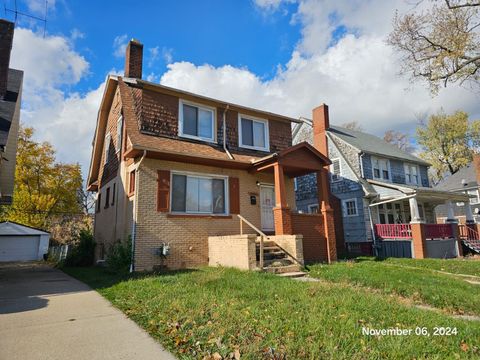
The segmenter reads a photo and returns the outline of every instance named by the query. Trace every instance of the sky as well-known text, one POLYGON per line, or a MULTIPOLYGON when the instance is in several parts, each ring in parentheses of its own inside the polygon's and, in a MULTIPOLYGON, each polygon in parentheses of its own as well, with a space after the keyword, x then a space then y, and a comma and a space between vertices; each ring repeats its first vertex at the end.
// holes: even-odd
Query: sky
MULTIPOLYGON (((144 44, 143 79, 204 95, 293 117, 310 117, 313 108, 323 103, 329 104, 331 123, 338 125, 356 120, 365 131, 381 136, 389 129, 399 130, 413 135, 419 119, 443 109, 448 113, 460 109, 470 114, 471 119, 480 119, 479 94, 457 86, 448 86, 433 98, 425 84, 412 82, 398 74, 400 66, 398 55, 385 43, 396 10, 401 14, 412 10, 411 0, 275 0, 134 1, 48 0, 45 37, 43 23, 21 15, 17 16, 10 67, 25 71, 21 120, 24 125, 34 127, 36 141, 50 141, 56 149, 58 162, 80 162, 84 177, 88 172, 97 115, 107 74, 123 74, 125 45, 133 37, 144 44)), ((45 0, 3 0, 6 9, 14 9, 38 17, 45 16, 45 0)), ((2 9, 0 17, 15 21, 14 13, 2 9)))

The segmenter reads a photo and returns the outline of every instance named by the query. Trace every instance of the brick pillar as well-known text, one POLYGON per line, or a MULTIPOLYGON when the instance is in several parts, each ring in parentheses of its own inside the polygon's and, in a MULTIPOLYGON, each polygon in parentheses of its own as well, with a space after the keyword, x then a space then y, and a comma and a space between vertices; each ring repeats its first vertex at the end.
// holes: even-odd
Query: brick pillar
POLYGON ((275 194, 276 207, 273 209, 274 217, 275 231, 275 235, 290 235, 293 233, 291 216, 290 209, 287 204, 283 168, 280 164, 276 163, 274 166, 275 194))
MULTIPOLYGON (((452 226, 452 230, 453 236, 456 241, 457 251, 457 257, 463 257, 462 242, 460 236, 459 227, 458 223, 452 223, 451 226, 452 226)), ((472 225, 467 225, 465 226, 470 227, 473 229, 472 225)))
POLYGON ((423 259, 427 257, 426 250, 426 243, 425 232, 424 223, 415 222, 411 224, 412 233, 413 253, 413 257, 417 259, 423 259))
POLYGON ((328 263, 337 260, 336 243, 335 224, 334 209, 330 206, 329 197, 329 192, 328 171, 324 168, 323 170, 317 173, 317 188, 318 198, 323 200, 320 202, 321 206, 321 211, 324 223, 324 231, 326 244, 327 254, 327 259, 328 263))

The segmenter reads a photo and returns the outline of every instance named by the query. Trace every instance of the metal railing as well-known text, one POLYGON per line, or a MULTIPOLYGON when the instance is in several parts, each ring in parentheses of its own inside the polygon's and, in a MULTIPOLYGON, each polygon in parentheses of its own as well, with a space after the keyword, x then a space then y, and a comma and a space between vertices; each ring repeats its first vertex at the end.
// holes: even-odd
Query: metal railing
POLYGON ((458 224, 459 230, 459 235, 461 239, 468 240, 480 240, 480 234, 473 228, 467 225, 463 224, 458 224))
POLYGON ((236 214, 240 220, 240 235, 243 235, 243 222, 244 222, 251 228, 257 232, 260 236, 260 269, 263 270, 264 266, 264 238, 268 239, 268 236, 261 231, 246 219, 242 216, 240 214, 236 214))
POLYGON ((374 224, 375 229, 376 237, 382 239, 411 239, 412 235, 411 224, 374 224))

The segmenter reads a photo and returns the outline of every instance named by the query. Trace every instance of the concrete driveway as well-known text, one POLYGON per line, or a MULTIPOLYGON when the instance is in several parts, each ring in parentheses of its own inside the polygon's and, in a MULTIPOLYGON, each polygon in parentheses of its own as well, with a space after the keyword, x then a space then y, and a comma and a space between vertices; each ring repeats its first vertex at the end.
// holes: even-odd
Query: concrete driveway
POLYGON ((145 332, 97 293, 84 284, 58 270, 44 264, 22 263, 0 264, 0 359, 16 360, 35 359, 87 359, 91 360, 102 359, 175 359, 172 355, 165 350, 145 332))

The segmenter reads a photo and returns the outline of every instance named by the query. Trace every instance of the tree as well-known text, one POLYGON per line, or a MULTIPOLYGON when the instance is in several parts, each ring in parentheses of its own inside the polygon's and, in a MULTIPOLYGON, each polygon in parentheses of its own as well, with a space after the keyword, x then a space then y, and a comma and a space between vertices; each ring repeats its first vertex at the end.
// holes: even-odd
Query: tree
POLYGON ((428 162, 432 164, 433 175, 435 180, 440 180, 447 174, 454 174, 472 161, 472 153, 480 144, 480 119, 469 123, 468 114, 462 111, 458 111, 449 116, 442 111, 438 113, 430 116, 428 122, 417 128, 417 135, 418 143, 422 148, 420 156, 428 162))
POLYGON ((82 181, 80 165, 59 163, 55 159, 55 151, 49 142, 39 143, 33 140, 34 129, 30 127, 21 127, 19 133, 13 204, 8 208, 4 209, 3 216, 8 220, 47 230, 57 221, 58 217, 83 215, 77 192, 82 188, 82 181))
POLYGON ((352 121, 348 122, 341 124, 341 127, 343 127, 350 130, 359 131, 363 131, 363 128, 358 121, 352 121))
POLYGON ((402 15, 396 14, 393 21, 393 30, 386 41, 401 55, 402 67, 400 73, 405 74, 410 74, 412 80, 425 80, 433 94, 438 93, 440 85, 447 86, 448 83, 453 83, 479 85, 480 75, 480 1, 474 0, 446 0, 442 1, 434 1, 432 6, 425 10, 419 10, 422 0, 417 5, 415 11, 402 15))
POLYGON ((384 135, 384 139, 386 142, 396 146, 403 151, 411 153, 415 150, 415 148, 410 141, 409 135, 405 133, 398 131, 391 130, 387 130, 384 135))

